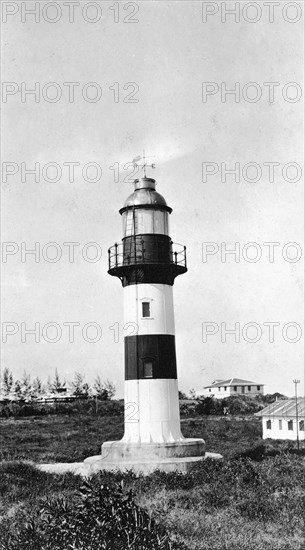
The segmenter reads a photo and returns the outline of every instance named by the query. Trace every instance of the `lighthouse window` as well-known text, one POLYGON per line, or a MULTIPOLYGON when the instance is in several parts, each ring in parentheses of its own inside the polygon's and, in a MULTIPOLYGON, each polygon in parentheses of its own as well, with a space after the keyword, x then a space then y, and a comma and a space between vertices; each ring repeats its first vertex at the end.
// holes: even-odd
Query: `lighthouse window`
POLYGON ((144 378, 152 378, 153 376, 153 365, 152 361, 144 361, 144 378))
POLYGON ((153 218, 154 212, 153 210, 145 209, 137 209, 136 212, 137 222, 136 233, 139 234, 148 234, 153 233, 153 218))
POLYGON ((150 302, 142 302, 142 317, 150 317, 150 302))
POLYGON ((129 211, 124 212, 122 217, 123 221, 123 233, 125 237, 128 236, 134 235, 137 221, 133 211, 129 210, 129 211))
POLYGON ((167 212, 159 211, 155 211, 154 214, 154 231, 152 231, 156 234, 164 234, 168 235, 168 214, 167 212))

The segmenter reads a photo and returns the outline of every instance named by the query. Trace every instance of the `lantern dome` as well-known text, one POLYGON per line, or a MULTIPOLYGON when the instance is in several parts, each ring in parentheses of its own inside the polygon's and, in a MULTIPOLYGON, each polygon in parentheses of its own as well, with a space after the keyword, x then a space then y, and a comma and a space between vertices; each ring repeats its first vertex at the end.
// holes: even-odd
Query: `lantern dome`
POLYGON ((168 207, 164 197, 155 190, 155 180, 151 178, 141 178, 141 180, 134 180, 134 191, 126 200, 122 209, 120 209, 120 213, 123 213, 125 210, 135 206, 135 207, 142 206, 149 207, 150 205, 154 208, 160 207, 170 212, 173 210, 169 207, 168 207))

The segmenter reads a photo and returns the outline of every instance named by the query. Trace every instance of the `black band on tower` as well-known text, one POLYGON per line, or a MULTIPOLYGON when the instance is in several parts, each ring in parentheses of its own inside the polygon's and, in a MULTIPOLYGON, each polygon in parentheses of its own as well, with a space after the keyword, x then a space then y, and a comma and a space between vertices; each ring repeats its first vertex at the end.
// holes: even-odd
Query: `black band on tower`
POLYGON ((175 340, 175 335, 157 335, 147 335, 129 336, 124 338, 125 350, 125 380, 148 379, 177 379, 175 340))

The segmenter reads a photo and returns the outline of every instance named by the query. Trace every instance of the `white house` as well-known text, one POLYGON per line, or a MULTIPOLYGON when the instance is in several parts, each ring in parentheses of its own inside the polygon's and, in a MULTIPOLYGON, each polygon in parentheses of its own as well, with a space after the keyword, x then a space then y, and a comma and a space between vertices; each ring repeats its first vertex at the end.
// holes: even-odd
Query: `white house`
POLYGON ((272 439, 296 440, 298 430, 299 440, 305 440, 304 432, 305 410, 305 398, 300 397, 297 401, 297 408, 295 399, 289 399, 276 401, 257 413, 256 416, 262 417, 263 435, 263 439, 271 438, 272 439), (298 418, 298 425, 297 422, 297 416, 298 418))
POLYGON ((238 378, 233 378, 225 380, 215 380, 210 386, 205 386, 203 392, 197 392, 197 397, 204 396, 204 397, 211 396, 215 398, 220 399, 234 395, 248 395, 253 396, 257 395, 264 394, 264 385, 260 382, 255 382, 242 379, 238 378))

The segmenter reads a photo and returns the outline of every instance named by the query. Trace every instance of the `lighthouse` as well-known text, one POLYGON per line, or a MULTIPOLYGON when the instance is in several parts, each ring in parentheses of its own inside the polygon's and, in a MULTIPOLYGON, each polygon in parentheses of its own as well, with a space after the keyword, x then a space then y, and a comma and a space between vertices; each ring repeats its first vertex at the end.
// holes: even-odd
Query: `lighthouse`
POLYGON ((187 272, 186 246, 174 244, 170 235, 169 220, 172 210, 160 193, 156 191, 156 180, 146 176, 144 163, 144 177, 134 180, 134 189, 119 211, 122 218, 123 234, 121 242, 111 246, 108 252, 109 274, 120 279, 123 290, 124 308, 124 326, 126 333, 124 340, 125 359, 124 363, 125 377, 125 405, 124 436, 122 440, 106 442, 102 445, 101 456, 87 458, 85 462, 90 465, 92 471, 100 469, 131 469, 148 473, 156 469, 167 471, 179 470, 187 472, 195 462, 203 459, 205 454, 205 444, 202 439, 184 438, 181 432, 180 423, 173 295, 173 288, 176 277, 187 272))

